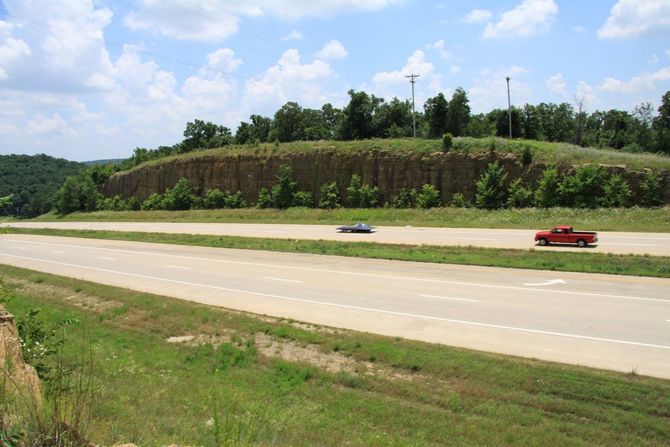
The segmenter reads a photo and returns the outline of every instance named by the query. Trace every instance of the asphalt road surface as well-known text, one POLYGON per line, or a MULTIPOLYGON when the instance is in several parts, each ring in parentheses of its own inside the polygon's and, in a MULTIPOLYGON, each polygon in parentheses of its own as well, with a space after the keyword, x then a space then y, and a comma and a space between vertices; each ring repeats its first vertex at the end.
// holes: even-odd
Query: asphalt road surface
POLYGON ((16 222, 1 225, 28 228, 81 229, 100 230, 221 235, 266 238, 354 241, 419 245, 423 244, 444 246, 453 245, 504 248, 561 251, 568 250, 625 254, 645 254, 661 256, 670 256, 670 233, 598 232, 599 241, 597 245, 581 249, 570 245, 541 247, 534 242, 535 230, 473 229, 425 227, 377 227, 374 233, 362 234, 338 233, 335 225, 248 224, 141 222, 16 222))
POLYGON ((494 352, 670 378, 670 280, 664 279, 443 265, 311 255, 68 238, 9 234, 0 236, 0 263, 7 264, 218 306, 319 324, 494 352))

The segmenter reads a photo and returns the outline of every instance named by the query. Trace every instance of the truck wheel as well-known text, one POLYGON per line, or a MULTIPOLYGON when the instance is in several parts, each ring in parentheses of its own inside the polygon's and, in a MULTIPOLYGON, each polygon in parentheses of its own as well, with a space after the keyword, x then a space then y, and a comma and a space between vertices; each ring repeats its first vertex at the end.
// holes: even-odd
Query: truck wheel
POLYGON ((582 248, 586 247, 587 246, 587 242, 585 240, 581 239, 580 238, 577 242, 578 246, 582 248))
POLYGON ((546 238, 541 238, 539 241, 539 245, 542 246, 544 246, 548 245, 548 242, 546 238))

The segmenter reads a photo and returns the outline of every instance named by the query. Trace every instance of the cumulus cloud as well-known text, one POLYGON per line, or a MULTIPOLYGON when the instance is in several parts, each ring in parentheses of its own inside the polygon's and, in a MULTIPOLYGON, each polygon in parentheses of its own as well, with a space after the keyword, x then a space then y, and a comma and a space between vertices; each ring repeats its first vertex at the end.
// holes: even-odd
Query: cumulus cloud
POLYGON ((235 54, 234 51, 228 48, 223 48, 208 54, 207 57, 208 66, 216 70, 227 72, 234 72, 243 60, 235 58, 235 54))
POLYGON ((0 39, 0 81, 9 78, 9 74, 10 66, 25 56, 29 56, 31 52, 29 45, 23 40, 10 37, 5 37, 4 39, 0 39))
POLYGON ((305 37, 300 32, 296 30, 292 30, 289 34, 282 37, 281 40, 284 41, 301 40, 305 37))
POLYGON ((609 16, 603 26, 599 30, 597 35, 601 38, 628 38, 646 35, 657 34, 670 35, 670 3, 666 0, 619 0, 612 8, 609 16))
POLYGON ((407 82, 406 76, 410 74, 416 74, 425 77, 433 72, 433 64, 425 60, 425 54, 422 50, 417 50, 408 58, 404 67, 398 70, 383 72, 379 72, 374 75, 372 80, 376 84, 380 84, 387 85, 407 82))
MULTIPOLYGON (((123 23, 131 29, 148 31, 181 40, 210 41, 220 41, 238 32, 240 16, 272 16, 290 20, 296 20, 306 17, 324 17, 352 11, 374 11, 401 3, 405 0, 331 0, 309 1, 281 0, 250 0, 242 2, 232 2, 221 0, 203 0, 196 2, 165 2, 158 0, 141 0, 139 7, 126 15, 123 23)), ((287 41, 302 38, 299 32, 294 32, 284 37, 287 41)))
POLYGON ((245 99, 248 103, 259 105, 266 104, 281 105, 290 99, 298 101, 303 105, 312 106, 322 106, 324 96, 321 83, 333 74, 330 65, 323 60, 315 59, 312 63, 302 64, 298 49, 290 49, 283 53, 276 65, 272 66, 260 77, 247 81, 245 88, 245 99))
POLYGON ((348 52, 344 46, 339 41, 335 40, 330 40, 316 55, 316 57, 322 59, 342 59, 348 57, 348 52))
POLYGON ((575 98, 579 102, 581 101, 586 108, 590 108, 594 106, 597 102, 597 98, 595 88, 589 84, 583 81, 580 81, 577 86, 575 98))
POLYGON ((670 80, 670 67, 665 67, 653 72, 646 72, 627 81, 620 80, 610 77, 606 78, 600 87, 603 91, 621 93, 632 93, 647 90, 656 90, 656 83, 670 80))
POLYGON ((549 77, 545 82, 546 86, 548 87, 550 91, 564 95, 566 94, 566 83, 564 79, 563 80, 563 75, 560 73, 549 77))
POLYGON ((484 38, 500 38, 527 37, 548 31, 558 11, 558 7, 553 0, 524 0, 515 8, 503 13, 499 21, 496 23, 489 22, 486 26, 483 35, 484 38))
POLYGON ((488 21, 492 16, 492 12, 488 10, 480 9, 475 9, 462 18, 462 22, 471 24, 472 23, 479 23, 488 21))
POLYGON ((445 60, 449 60, 453 55, 451 52, 445 49, 445 41, 443 40, 439 40, 435 42, 436 43, 426 45, 427 48, 433 49, 437 51, 441 58, 445 60))
POLYGON ((69 133, 74 133, 74 130, 69 127, 64 119, 60 115, 56 114, 49 116, 39 114, 27 123, 27 131, 32 134, 47 134, 58 133, 62 134, 69 133))
POLYGON ((529 72, 527 68, 518 66, 505 67, 497 70, 485 69, 475 79, 468 93, 472 109, 474 113, 485 113, 495 108, 507 108, 507 95, 506 76, 511 77, 510 84, 511 100, 512 104, 517 104, 532 103, 533 91, 529 84, 518 80, 516 78, 529 72))

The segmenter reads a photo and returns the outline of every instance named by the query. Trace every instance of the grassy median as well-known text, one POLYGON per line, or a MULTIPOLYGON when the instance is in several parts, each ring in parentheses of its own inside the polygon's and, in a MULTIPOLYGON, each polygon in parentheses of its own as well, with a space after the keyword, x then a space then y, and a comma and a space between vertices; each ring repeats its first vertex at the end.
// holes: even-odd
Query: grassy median
POLYGON ((89 213, 75 213, 64 216, 49 214, 41 216, 33 221, 124 221, 137 222, 150 221, 173 222, 263 223, 340 225, 360 221, 368 222, 373 225, 446 227, 461 228, 546 229, 559 224, 570 224, 581 230, 607 231, 670 232, 670 207, 651 208, 579 209, 560 208, 542 209, 537 208, 519 209, 485 210, 470 208, 443 207, 426 210, 381 208, 375 209, 339 209, 331 210, 300 208, 292 208, 285 210, 249 208, 232 210, 145 211, 101 211, 89 213))
POLYGON ((119 240, 226 248, 247 249, 357 257, 422 262, 563 271, 661 277, 665 278, 670 277, 670 257, 638 255, 623 255, 599 253, 579 252, 556 251, 483 248, 476 247, 385 244, 362 242, 355 242, 272 239, 203 235, 107 231, 6 228, 1 231, 9 233, 119 240))
MULTIPOLYGON (((666 444, 670 436, 670 381, 517 358, 355 332, 335 330, 291 321, 262 317, 0 265, 0 281, 5 284, 2 299, 18 321, 47 332, 55 327, 56 354, 47 354, 33 360, 51 371, 67 370, 69 377, 82 378, 70 388, 43 381, 43 394, 64 397, 62 390, 84 390, 79 401, 70 397, 70 405, 83 410, 77 427, 82 438, 101 445, 130 442, 146 445, 361 445, 384 446, 417 445, 619 445, 656 446, 666 444), (169 336, 194 336, 179 343, 168 343, 169 336)), ((51 398, 46 398, 45 412, 54 406, 51 398)))

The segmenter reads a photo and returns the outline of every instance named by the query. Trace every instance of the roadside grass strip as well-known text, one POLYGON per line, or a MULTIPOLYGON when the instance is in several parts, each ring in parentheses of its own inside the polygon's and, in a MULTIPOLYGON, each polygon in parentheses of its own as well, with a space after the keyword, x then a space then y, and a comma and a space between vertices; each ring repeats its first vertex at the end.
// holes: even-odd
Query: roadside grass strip
POLYGON ((421 262, 560 271, 658 277, 665 278, 670 277, 670 257, 639 255, 624 255, 599 253, 557 252, 513 249, 500 249, 465 246, 444 246, 389 244, 358 242, 324 241, 252 238, 228 236, 82 230, 29 229, 24 228, 4 228, 5 233, 102 239, 212 247, 330 255, 421 262))
POLYGON ((427 209, 395 209, 391 208, 357 209, 340 208, 331 210, 303 208, 290 208, 286 210, 250 208, 235 209, 169 211, 101 211, 86 213, 79 212, 61 216, 52 213, 44 215, 30 221, 50 221, 75 222, 79 221, 178 222, 223 223, 265 223, 342 225, 361 221, 376 226, 414 226, 460 228, 548 229, 558 224, 569 224, 580 230, 648 232, 670 232, 670 206, 654 208, 611 208, 587 209, 554 208, 544 209, 540 208, 485 210, 480 209, 447 207, 427 209))
MULTIPOLYGON (((55 333, 55 353, 30 351, 29 359, 45 376, 62 380, 43 380, 44 412, 77 404, 81 438, 96 444, 189 445, 339 446, 343 444, 381 446, 428 445, 621 445, 652 446, 667 445, 670 434, 670 381, 640 376, 550 363, 330 328, 238 312, 8 266, 0 265, 0 299, 29 333, 55 333), (66 396, 57 390, 77 390, 77 384, 85 384, 86 393, 66 396), (54 395, 68 402, 54 402, 54 395)), ((32 433, 31 420, 18 418, 25 433, 32 433)), ((62 410, 62 417, 75 414, 62 410)), ((3 407, 7 415, 13 408, 3 407)))

